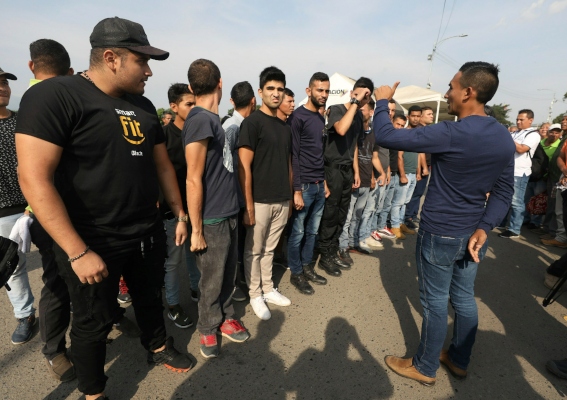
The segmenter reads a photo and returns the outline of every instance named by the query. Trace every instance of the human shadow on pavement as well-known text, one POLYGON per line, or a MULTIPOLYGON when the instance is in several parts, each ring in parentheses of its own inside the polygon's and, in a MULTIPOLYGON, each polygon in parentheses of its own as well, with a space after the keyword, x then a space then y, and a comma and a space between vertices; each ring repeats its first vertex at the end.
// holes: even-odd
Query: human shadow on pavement
POLYGON ((325 334, 325 348, 321 351, 312 347, 305 350, 288 370, 285 379, 285 388, 287 392, 296 392, 296 400, 329 399, 376 399, 387 398, 393 394, 393 388, 385 370, 371 354, 362 343, 354 327, 345 319, 341 317, 335 317, 329 321, 325 334))
POLYGON ((276 310, 271 310, 272 317, 269 321, 259 321, 256 333, 251 332, 251 338, 245 343, 235 343, 223 338, 222 344, 219 340, 220 352, 219 358, 202 361, 200 356, 198 368, 181 384, 175 389, 171 399, 185 399, 189 398, 202 399, 279 399, 286 399, 284 387, 285 366, 282 358, 271 350, 270 345, 277 337, 285 320, 283 312, 276 310))
POLYGON ((412 307, 421 317, 422 311, 422 307, 419 298, 419 288, 417 280, 417 271, 415 261, 415 239, 412 237, 405 240, 403 249, 395 248, 393 242, 389 241, 385 243, 385 250, 378 254, 384 254, 384 257, 380 257, 380 274, 383 286, 394 308, 399 321, 406 349, 405 356, 413 356, 416 350, 420 340, 420 326, 415 320, 412 311, 412 307))
POLYGON ((543 284, 543 275, 546 265, 541 253, 522 240, 517 241, 499 238, 493 232, 489 236, 489 245, 496 258, 485 258, 479 267, 475 288, 475 296, 491 310, 502 325, 504 332, 500 335, 493 332, 484 332, 480 334, 474 349, 471 369, 480 364, 484 367, 483 373, 498 378, 492 388, 505 386, 509 388, 510 392, 526 398, 541 398, 530 386, 520 368, 516 374, 509 370, 517 358, 523 358, 534 369, 548 380, 563 397, 567 390, 567 384, 547 371, 545 365, 549 359, 564 359, 567 355, 567 348, 565 342, 567 331, 565 324, 559 321, 542 306, 541 299, 546 296, 548 290, 543 284))

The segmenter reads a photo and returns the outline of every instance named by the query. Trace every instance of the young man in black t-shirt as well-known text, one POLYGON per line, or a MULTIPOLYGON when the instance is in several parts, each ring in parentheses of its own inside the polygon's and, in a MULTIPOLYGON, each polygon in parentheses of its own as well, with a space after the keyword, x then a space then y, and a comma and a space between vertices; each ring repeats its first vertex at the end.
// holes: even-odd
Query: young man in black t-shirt
MULTIPOLYGON (((165 296, 169 309, 167 315, 178 328, 188 328, 194 324, 191 319, 180 305, 180 275, 182 267, 185 263, 189 272, 191 296, 193 301, 198 302, 198 288, 200 277, 200 273, 196 265, 195 256, 190 250, 188 242, 180 246, 175 246, 175 233, 177 222, 173 213, 163 198, 160 198, 160 210, 166 231, 167 241, 167 258, 165 264, 165 296)), ((183 207, 187 213, 186 188, 187 167, 182 136, 182 131, 186 118, 195 105, 195 97, 186 84, 177 83, 170 86, 168 93, 168 98, 171 110, 175 113, 175 120, 163 127, 168 155, 175 170, 183 207)))
POLYGON ((339 248, 339 238, 346 220, 352 191, 360 186, 360 179, 358 167, 358 157, 357 144, 358 136, 363 134, 363 120, 359 109, 368 103, 374 87, 370 79, 362 77, 355 84, 351 93, 351 99, 348 103, 336 105, 329 107, 327 124, 328 136, 324 154, 325 176, 325 182, 330 193, 325 202, 325 206, 319 229, 319 248, 322 255, 318 266, 333 276, 341 276, 341 269, 349 269, 353 261, 346 250, 337 255, 339 248))
POLYGON ((200 351, 203 357, 208 358, 217 357, 219 352, 216 335, 220 333, 234 342, 244 342, 251 336, 238 320, 234 319, 234 308, 231 300, 235 284, 238 256, 238 218, 239 206, 237 190, 238 183, 233 158, 234 151, 236 147, 236 137, 226 135, 221 125, 217 110, 222 96, 222 82, 219 68, 211 60, 199 59, 191 64, 188 73, 189 82, 196 99, 196 107, 188 115, 183 131, 183 135, 187 165, 187 200, 192 229, 191 238, 191 250, 196 254, 197 266, 201 272, 198 329, 200 336, 200 351))
POLYGON ((179 222, 176 231, 176 245, 181 245, 187 236, 186 215, 183 210, 174 171, 168 157, 163 134, 154 105, 143 96, 145 81, 152 74, 147 62, 151 59, 165 60, 169 53, 150 46, 142 25, 116 17, 103 20, 96 25, 90 38, 92 47, 89 70, 80 75, 53 78, 31 87, 22 98, 16 139, 21 187, 39 221, 55 242, 54 249, 60 273, 66 281, 74 310, 74 314, 70 336, 79 390, 85 394, 87 400, 104 398, 104 390, 107 378, 104 373, 107 336, 112 327, 119 278, 123 274, 129 286, 137 321, 142 331, 141 342, 148 352, 147 359, 150 364, 162 364, 175 371, 186 372, 192 367, 192 361, 173 347, 173 339, 166 337, 161 294, 166 248, 163 226, 156 204, 160 185, 166 199, 179 222))
POLYGON ((260 75, 260 87, 258 91, 262 99, 262 107, 243 121, 240 131, 239 144, 239 178, 246 205, 243 222, 247 227, 244 255, 245 272, 251 298, 250 303, 255 313, 261 319, 266 320, 272 317, 264 302, 268 302, 282 306, 289 306, 292 302, 274 288, 272 278, 272 269, 274 250, 287 223, 290 210, 291 193, 290 180, 290 165, 291 135, 290 128, 276 114, 282 99, 285 86, 285 74, 275 67, 267 67, 260 75))

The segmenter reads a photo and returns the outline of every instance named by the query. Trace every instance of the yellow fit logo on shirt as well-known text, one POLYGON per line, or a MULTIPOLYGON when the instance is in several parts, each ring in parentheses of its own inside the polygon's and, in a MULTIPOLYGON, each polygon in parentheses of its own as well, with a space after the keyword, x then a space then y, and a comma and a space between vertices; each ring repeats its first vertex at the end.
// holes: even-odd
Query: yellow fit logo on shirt
POLYGON ((124 139, 130 143, 135 145, 139 145, 144 142, 145 138, 144 134, 140 131, 140 123, 133 118, 131 118, 136 116, 133 111, 126 111, 115 109, 115 110, 119 116, 120 121, 123 128, 123 135, 124 139))

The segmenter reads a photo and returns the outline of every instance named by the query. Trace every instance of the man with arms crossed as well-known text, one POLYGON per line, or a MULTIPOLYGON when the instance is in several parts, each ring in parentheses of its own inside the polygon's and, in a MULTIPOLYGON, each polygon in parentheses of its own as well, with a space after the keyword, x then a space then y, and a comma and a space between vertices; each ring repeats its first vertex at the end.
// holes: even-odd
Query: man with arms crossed
POLYGON ((326 195, 324 177, 323 150, 323 133, 325 122, 318 110, 326 104, 330 91, 330 83, 328 75, 318 71, 311 77, 306 93, 308 97, 307 103, 293 112, 287 122, 291 129, 292 149, 291 154, 293 175, 294 207, 290 223, 291 228, 288 240, 288 264, 291 271, 290 281, 302 294, 313 294, 314 290, 308 281, 321 285, 327 284, 327 280, 314 271, 315 264, 312 260, 316 237, 323 210, 326 195))
POLYGON ((234 319, 234 310, 232 299, 235 283, 238 252, 238 222, 237 218, 239 209, 237 190, 238 183, 233 161, 233 153, 236 146, 236 137, 228 137, 222 128, 218 114, 218 106, 222 97, 222 81, 219 69, 212 61, 199 58, 190 65, 188 76, 191 89, 195 96, 196 106, 188 115, 183 132, 187 165, 187 200, 192 228, 191 239, 191 251, 196 253, 197 265, 201 273, 198 329, 200 334, 200 351, 204 358, 216 357, 219 353, 216 336, 219 330, 222 335, 235 342, 243 342, 250 338, 249 334, 239 321, 234 319))
POLYGON ((161 291, 163 282, 166 247, 163 226, 157 207, 159 184, 172 210, 180 222, 177 227, 176 245, 182 245, 187 235, 186 220, 173 168, 168 158, 162 129, 156 116, 156 109, 143 95, 145 82, 152 74, 148 64, 150 58, 164 60, 169 54, 150 45, 141 25, 116 17, 103 20, 96 25, 90 38, 92 47, 89 70, 79 75, 49 79, 30 88, 23 97, 20 110, 22 118, 17 127, 16 144, 22 190, 42 225, 55 242, 54 249, 60 273, 66 281, 74 308, 74 314, 70 336, 79 390, 85 394, 87 400, 105 398, 104 391, 107 378, 104 373, 107 336, 112 327, 119 278, 123 274, 129 285, 137 321, 142 331, 141 342, 148 352, 147 361, 151 364, 163 364, 174 371, 185 372, 192 368, 192 361, 173 347, 173 338, 166 338, 161 291))
POLYGON ((478 324, 478 313, 474 295, 474 282, 479 262, 484 256, 487 246, 487 235, 498 223, 506 213, 513 193, 514 143, 506 129, 493 118, 485 116, 484 106, 494 95, 498 86, 498 67, 484 62, 468 62, 463 65, 451 81, 445 97, 448 101, 449 113, 458 117, 458 122, 444 122, 434 125, 407 130, 394 130, 387 114, 387 99, 391 98, 399 82, 392 88, 384 85, 375 91, 377 104, 374 121, 377 143, 406 151, 431 153, 433 170, 423 209, 416 249, 417 270, 423 314, 421 341, 416 354, 409 358, 386 356, 385 363, 396 373, 429 386, 435 383, 436 372, 441 361, 455 377, 462 379, 466 377, 478 324), (442 350, 447 330, 448 298, 455 311, 455 317, 453 337, 448 350, 442 350), (485 196, 488 192, 492 193, 487 201, 485 196))
POLYGON ((272 315, 264 302, 268 302, 281 306, 289 306, 292 302, 274 288, 272 278, 272 268, 275 248, 287 223, 290 210, 291 192, 290 178, 291 170, 290 152, 291 148, 291 129, 276 115, 282 99, 286 81, 284 73, 276 67, 267 67, 260 73, 260 87, 258 92, 262 99, 262 107, 244 120, 241 126, 239 140, 239 178, 246 205, 243 222, 247 227, 244 254, 244 260, 246 279, 249 287, 250 303, 256 315, 261 319, 268 320, 272 315))

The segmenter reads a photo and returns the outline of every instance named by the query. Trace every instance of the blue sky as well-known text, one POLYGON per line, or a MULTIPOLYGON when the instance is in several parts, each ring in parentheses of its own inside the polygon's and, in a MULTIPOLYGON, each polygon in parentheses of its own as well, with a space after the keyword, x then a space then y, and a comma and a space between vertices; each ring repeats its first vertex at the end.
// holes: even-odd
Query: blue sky
MULTIPOLYGON (((401 86, 412 85, 426 86, 429 70, 427 58, 437 37, 444 1, 388 1, 376 0, 363 2, 282 0, 276 1, 211 0, 207 2, 170 0, 166 2, 101 0, 94 2, 60 0, 48 2, 44 1, 10 2, 2 6, 2 22, 0 26, 0 67, 17 75, 19 79, 12 84, 13 96, 10 106, 16 109, 32 75, 27 68, 29 58, 29 43, 40 38, 56 39, 68 49, 75 71, 88 69, 89 37, 95 24, 103 18, 117 16, 138 22, 143 25, 152 45, 170 51, 169 60, 150 62, 154 74, 146 87, 146 94, 157 108, 168 106, 166 93, 170 83, 187 82, 187 68, 197 58, 209 58, 219 65, 224 83, 224 94, 220 109, 222 115, 230 108, 229 93, 233 83, 246 80, 258 88, 258 75, 265 66, 276 65, 287 75, 287 84, 301 100, 312 72, 342 73, 353 78, 368 76, 378 85, 401 80, 401 86)), ((492 102, 511 104, 513 119, 520 108, 532 108, 536 115, 535 122, 544 122, 554 90, 559 101, 554 107, 553 116, 566 111, 567 103, 560 100, 567 89, 567 58, 563 53, 567 38, 567 0, 520 0, 478 1, 448 0, 440 39, 465 33, 469 37, 450 39, 440 45, 438 55, 433 64, 432 89, 443 92, 460 65, 467 61, 488 61, 501 65, 500 88, 492 102)))

